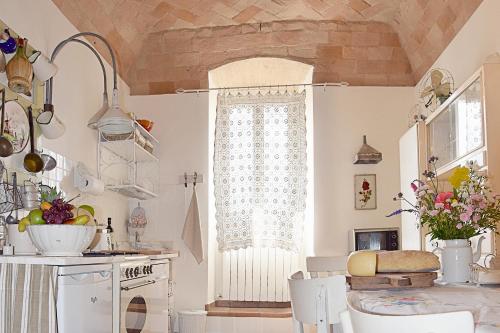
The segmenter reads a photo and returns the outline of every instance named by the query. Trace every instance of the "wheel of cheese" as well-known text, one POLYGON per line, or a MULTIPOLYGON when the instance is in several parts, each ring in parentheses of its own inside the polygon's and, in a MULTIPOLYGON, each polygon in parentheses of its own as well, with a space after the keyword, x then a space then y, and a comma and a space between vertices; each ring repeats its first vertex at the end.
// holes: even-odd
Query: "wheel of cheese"
POLYGON ((366 277, 375 276, 376 272, 377 262, 377 256, 375 252, 371 251, 358 251, 354 252, 348 257, 347 266, 348 273, 353 276, 361 276, 366 277))
POLYGON ((429 272, 439 270, 440 266, 439 258, 431 252, 411 250, 403 250, 401 251, 382 251, 377 253, 377 272, 382 273, 394 273, 417 272, 429 272))

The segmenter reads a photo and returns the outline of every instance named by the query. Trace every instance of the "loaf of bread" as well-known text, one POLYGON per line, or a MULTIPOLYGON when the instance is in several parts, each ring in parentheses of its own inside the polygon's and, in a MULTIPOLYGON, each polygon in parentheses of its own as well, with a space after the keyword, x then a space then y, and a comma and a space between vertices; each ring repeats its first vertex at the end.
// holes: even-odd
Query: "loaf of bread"
POLYGON ((411 250, 404 250, 402 251, 383 251, 377 253, 377 272, 382 273, 396 273, 419 272, 429 272, 439 270, 440 266, 439 258, 431 252, 411 250))

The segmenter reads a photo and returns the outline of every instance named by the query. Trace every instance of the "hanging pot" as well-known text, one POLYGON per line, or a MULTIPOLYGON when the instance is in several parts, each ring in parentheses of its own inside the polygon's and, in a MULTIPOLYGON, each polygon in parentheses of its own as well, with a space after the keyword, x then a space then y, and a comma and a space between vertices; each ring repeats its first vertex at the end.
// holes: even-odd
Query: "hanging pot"
POLYGON ((21 93, 26 95, 30 95, 33 73, 33 68, 26 55, 25 50, 27 46, 27 40, 19 38, 17 51, 14 57, 7 63, 6 68, 7 75, 8 81, 8 85, 11 90, 17 93, 21 93))
POLYGON ((58 67, 53 63, 44 55, 39 51, 35 51, 28 59, 32 65, 35 76, 39 81, 44 82, 51 78, 57 73, 58 67))

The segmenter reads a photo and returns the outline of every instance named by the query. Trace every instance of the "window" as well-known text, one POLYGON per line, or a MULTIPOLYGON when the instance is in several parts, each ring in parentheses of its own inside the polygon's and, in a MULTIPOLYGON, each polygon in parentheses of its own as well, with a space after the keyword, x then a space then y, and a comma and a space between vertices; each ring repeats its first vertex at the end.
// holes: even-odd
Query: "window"
POLYGON ((265 94, 259 93, 233 94, 223 93, 218 96, 215 141, 214 166, 214 181, 218 247, 223 253, 223 278, 227 280, 223 285, 223 298, 230 300, 253 301, 288 301, 287 279, 296 266, 296 258, 302 247, 303 225, 307 191, 306 129, 305 110, 305 91, 298 93, 286 93, 265 94))

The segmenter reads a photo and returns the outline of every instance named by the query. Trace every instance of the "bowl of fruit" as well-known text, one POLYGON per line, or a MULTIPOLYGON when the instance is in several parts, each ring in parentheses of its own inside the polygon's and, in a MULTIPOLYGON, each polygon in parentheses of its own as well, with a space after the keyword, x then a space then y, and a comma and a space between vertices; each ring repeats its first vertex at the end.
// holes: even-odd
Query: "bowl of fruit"
POLYGON ((88 248, 95 236, 96 232, 96 226, 90 223, 94 214, 94 209, 88 205, 74 206, 70 202, 63 199, 61 192, 52 189, 47 193, 42 193, 42 201, 39 208, 31 210, 28 215, 20 221, 18 228, 20 232, 27 231, 33 244, 40 252, 43 256, 81 256, 83 251, 88 248))

